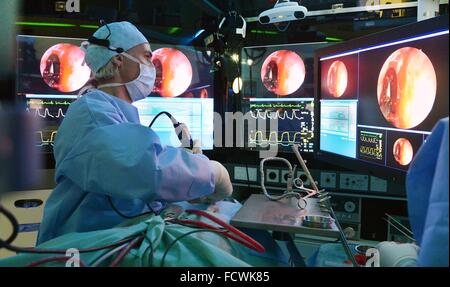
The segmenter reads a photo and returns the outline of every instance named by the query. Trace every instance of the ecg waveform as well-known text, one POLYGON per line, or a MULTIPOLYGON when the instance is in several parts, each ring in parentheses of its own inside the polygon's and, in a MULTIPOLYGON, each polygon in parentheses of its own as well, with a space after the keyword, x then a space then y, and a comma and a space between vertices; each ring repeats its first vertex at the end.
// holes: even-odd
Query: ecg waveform
POLYGON ((272 145, 276 145, 289 146, 293 144, 300 143, 309 144, 313 137, 313 133, 303 132, 271 132, 268 137, 264 135, 264 131, 257 131, 252 135, 250 135, 249 139, 251 143, 258 145, 265 145, 269 144, 272 145))
POLYGON ((37 139, 36 146, 40 147, 49 146, 54 146, 55 138, 56 140, 57 131, 48 132, 40 131, 36 131, 36 137, 37 135, 36 141, 37 139))
POLYGON ((49 109, 50 108, 41 109, 43 108, 27 108, 27 111, 31 113, 33 113, 32 109, 33 111, 34 109, 34 116, 36 117, 40 117, 45 119, 49 118, 56 119, 64 118, 65 117, 65 113, 64 113, 62 108, 59 108, 56 113, 57 114, 52 114, 49 109), (44 110, 43 111, 43 112, 40 111, 44 110))
POLYGON ((278 131, 273 131, 267 130, 263 127, 259 127, 254 131, 249 131, 248 136, 248 144, 262 147, 273 146, 277 145, 285 148, 298 143, 302 152, 312 152, 314 144, 313 142, 314 134, 314 104, 312 100, 286 102, 288 101, 271 101, 261 101, 250 103, 249 108, 250 114, 253 119, 272 120, 278 120, 278 131))
POLYGON ((258 118, 266 120, 269 119, 273 120, 277 119, 286 120, 293 120, 295 119, 300 120, 304 120, 305 116, 309 116, 311 112, 306 112, 299 109, 293 109, 289 111, 286 110, 282 111, 271 111, 259 109, 256 109, 251 111, 251 115, 254 119, 258 119, 258 118))

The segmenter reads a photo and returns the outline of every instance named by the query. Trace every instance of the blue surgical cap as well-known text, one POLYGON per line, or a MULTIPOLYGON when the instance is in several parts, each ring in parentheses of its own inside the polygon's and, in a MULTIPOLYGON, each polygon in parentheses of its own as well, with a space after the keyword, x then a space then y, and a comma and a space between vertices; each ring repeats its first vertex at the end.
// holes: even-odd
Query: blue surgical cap
MULTIPOLYGON (((142 33, 132 24, 128 22, 116 22, 114 23, 108 24, 109 30, 105 25, 98 29, 93 35, 95 37, 99 39, 106 39, 111 31, 111 34, 108 39, 110 42, 110 46, 114 48, 122 48, 125 52, 132 48, 141 44, 148 43, 148 41, 142 33)), ((85 61, 94 73, 98 72, 103 67, 118 53, 114 51, 110 51, 105 47, 90 44, 85 49, 86 54, 85 61)))

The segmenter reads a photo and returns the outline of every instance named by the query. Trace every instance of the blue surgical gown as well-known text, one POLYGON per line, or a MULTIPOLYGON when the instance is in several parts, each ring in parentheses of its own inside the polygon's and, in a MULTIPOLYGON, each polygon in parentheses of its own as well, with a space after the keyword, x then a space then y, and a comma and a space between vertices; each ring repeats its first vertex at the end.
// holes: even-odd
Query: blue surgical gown
POLYGON ((166 203, 196 199, 211 194, 214 190, 214 176, 209 166, 209 159, 202 155, 194 155, 183 149, 162 145, 154 131, 140 124, 139 115, 136 107, 120 99, 98 90, 92 90, 71 105, 59 129, 54 148, 56 167, 55 178, 57 185, 46 203, 43 219, 38 238, 38 244, 67 233, 76 232, 85 232, 111 228, 125 220, 111 208, 108 197, 112 198, 115 207, 123 214, 133 216, 152 210, 159 209, 166 203))
POLYGON ((420 149, 412 162, 407 176, 406 185, 408 200, 408 205, 409 217, 414 236, 420 248, 419 254, 417 260, 418 266, 449 266, 449 119, 445 118, 438 122, 424 144, 420 149))

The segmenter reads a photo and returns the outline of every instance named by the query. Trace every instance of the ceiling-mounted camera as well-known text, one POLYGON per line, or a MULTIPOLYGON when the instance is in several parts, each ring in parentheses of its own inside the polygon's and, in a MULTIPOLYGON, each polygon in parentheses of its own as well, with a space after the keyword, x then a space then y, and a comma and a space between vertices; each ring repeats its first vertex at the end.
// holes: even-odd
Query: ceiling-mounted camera
POLYGON ((282 22, 286 22, 304 19, 307 15, 308 11, 306 7, 300 5, 296 2, 291 2, 288 0, 278 0, 274 7, 274 8, 265 11, 260 14, 258 18, 261 24, 270 24, 282 22))

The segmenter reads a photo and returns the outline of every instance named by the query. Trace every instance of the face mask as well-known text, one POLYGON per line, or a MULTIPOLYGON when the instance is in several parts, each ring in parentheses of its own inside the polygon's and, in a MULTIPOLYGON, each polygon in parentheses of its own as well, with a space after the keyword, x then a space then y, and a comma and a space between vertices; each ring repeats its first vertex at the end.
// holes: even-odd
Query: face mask
POLYGON ((125 86, 133 103, 146 98, 153 90, 156 77, 156 71, 155 67, 143 64, 138 60, 134 57, 126 53, 121 53, 126 57, 131 60, 139 64, 140 69, 140 73, 138 77, 134 80, 127 83, 114 83, 102 85, 98 86, 98 88, 112 87, 125 86))

